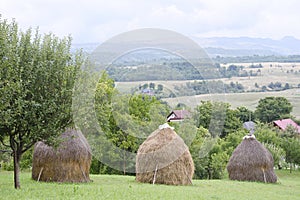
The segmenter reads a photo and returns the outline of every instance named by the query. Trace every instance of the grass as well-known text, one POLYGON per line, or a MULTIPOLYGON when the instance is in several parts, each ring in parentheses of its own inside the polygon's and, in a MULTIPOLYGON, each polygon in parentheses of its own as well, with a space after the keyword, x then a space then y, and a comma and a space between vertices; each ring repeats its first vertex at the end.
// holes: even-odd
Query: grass
POLYGON ((15 190, 13 187, 13 172, 0 171, 0 199, 76 199, 128 199, 132 200, 137 199, 199 199, 220 199, 224 200, 228 199, 232 200, 237 199, 285 199, 294 200, 299 199, 300 193, 300 171, 295 171, 291 174, 287 171, 276 171, 279 178, 279 182, 275 184, 269 184, 250 182, 242 182, 226 180, 193 180, 193 186, 178 186, 156 185, 137 183, 132 176, 102 175, 90 175, 93 182, 81 184, 68 184, 48 183, 36 182, 30 179, 30 173, 24 171, 21 175, 21 190, 15 190))
POLYGON ((291 114, 300 119, 300 89, 292 89, 288 90, 275 92, 256 92, 240 93, 218 94, 197 95, 195 96, 186 96, 171 98, 163 99, 168 102, 171 107, 175 107, 179 103, 183 103, 187 105, 192 108, 193 108, 200 104, 201 100, 205 101, 209 100, 214 101, 220 101, 227 102, 231 104, 232 108, 235 108, 240 106, 244 106, 254 111, 258 103, 259 99, 264 98, 268 96, 281 96, 286 98, 290 101, 293 106, 293 110, 291 114))

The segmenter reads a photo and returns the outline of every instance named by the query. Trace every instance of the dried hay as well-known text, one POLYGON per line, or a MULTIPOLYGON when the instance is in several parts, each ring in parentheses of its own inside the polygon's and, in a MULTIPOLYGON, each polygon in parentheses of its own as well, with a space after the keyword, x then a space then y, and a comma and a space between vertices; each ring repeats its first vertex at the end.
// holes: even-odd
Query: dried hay
POLYGON ((35 144, 33 156, 32 178, 35 180, 49 182, 49 181, 60 182, 90 182, 89 172, 91 161, 91 150, 89 145, 86 139, 79 130, 69 129, 61 135, 62 141, 57 149, 51 147, 40 141, 35 144))
POLYGON ((139 148, 137 153, 136 162, 136 180, 139 182, 150 183, 154 183, 172 185, 188 185, 193 183, 191 182, 194 172, 194 164, 190 153, 188 148, 185 144, 183 140, 175 132, 171 127, 163 127, 155 131, 145 140, 139 148))
POLYGON ((227 166, 227 170, 229 174, 229 178, 232 180, 247 181, 255 181, 269 183, 274 183, 277 181, 277 177, 275 173, 273 168, 274 162, 273 158, 270 152, 258 141, 252 136, 244 137, 243 141, 238 146, 233 152, 231 157, 227 166))

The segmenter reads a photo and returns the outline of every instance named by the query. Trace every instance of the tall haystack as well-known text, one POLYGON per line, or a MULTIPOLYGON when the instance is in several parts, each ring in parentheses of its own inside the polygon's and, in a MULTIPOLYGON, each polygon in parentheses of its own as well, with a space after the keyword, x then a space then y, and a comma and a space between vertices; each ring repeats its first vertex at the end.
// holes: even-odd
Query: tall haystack
POLYGON ((231 157, 227 166, 227 170, 229 174, 229 178, 232 180, 247 181, 255 181, 269 183, 274 183, 277 181, 277 177, 273 169, 274 162, 273 158, 271 154, 260 142, 256 140, 254 135, 249 136, 245 136, 242 142, 237 147, 233 152, 231 157))
POLYGON ((194 172, 194 164, 190 153, 188 148, 180 136, 177 135, 173 128, 165 124, 165 125, 160 126, 160 128, 152 133, 141 145, 138 150, 136 158, 136 178, 137 182, 165 184, 172 185, 187 185, 192 184, 192 179, 194 172))
POLYGON ((35 180, 49 182, 49 181, 60 182, 90 182, 89 173, 91 161, 91 150, 89 145, 86 139, 80 131, 71 129, 69 129, 61 135, 61 142, 59 146, 55 149, 51 147, 40 141, 35 144, 33 156, 32 178, 35 180))

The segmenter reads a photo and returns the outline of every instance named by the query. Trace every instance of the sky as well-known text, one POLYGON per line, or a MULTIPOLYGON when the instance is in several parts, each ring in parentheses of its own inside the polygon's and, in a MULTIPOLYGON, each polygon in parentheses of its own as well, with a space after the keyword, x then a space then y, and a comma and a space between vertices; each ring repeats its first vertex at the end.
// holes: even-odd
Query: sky
POLYGON ((300 26, 298 21, 300 18, 300 1, 296 0, 184 0, 186 1, 178 0, 0 0, 0 10, 1 18, 10 20, 14 18, 22 30, 39 27, 40 33, 47 33, 51 32, 60 37, 71 35, 73 39, 73 43, 99 43, 124 32, 140 28, 158 28, 172 30, 190 37, 237 37, 241 36, 280 39, 286 36, 292 36, 300 39, 300 26))

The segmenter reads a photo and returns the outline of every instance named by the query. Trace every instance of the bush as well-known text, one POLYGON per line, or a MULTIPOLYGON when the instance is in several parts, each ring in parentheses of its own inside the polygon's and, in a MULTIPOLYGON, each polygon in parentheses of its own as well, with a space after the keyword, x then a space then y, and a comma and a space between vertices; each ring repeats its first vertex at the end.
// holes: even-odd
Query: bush
POLYGON ((8 162, 4 162, 2 166, 3 166, 3 170, 9 171, 13 171, 14 169, 14 165, 12 160, 8 162))

